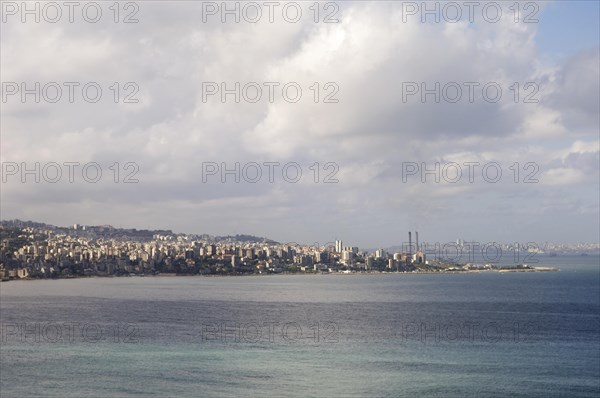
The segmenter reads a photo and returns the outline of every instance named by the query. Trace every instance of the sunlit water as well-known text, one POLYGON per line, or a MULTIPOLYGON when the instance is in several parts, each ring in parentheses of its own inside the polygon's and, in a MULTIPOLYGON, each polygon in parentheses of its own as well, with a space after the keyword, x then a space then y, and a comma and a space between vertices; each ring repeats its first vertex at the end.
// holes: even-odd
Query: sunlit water
POLYGON ((14 281, 0 284, 1 334, 0 397, 248 396, 331 397, 462 397, 467 396, 496 397, 598 397, 600 393, 600 269, 598 257, 540 257, 540 265, 561 267, 560 272, 417 275, 292 275, 233 277, 143 277, 37 281, 14 281))

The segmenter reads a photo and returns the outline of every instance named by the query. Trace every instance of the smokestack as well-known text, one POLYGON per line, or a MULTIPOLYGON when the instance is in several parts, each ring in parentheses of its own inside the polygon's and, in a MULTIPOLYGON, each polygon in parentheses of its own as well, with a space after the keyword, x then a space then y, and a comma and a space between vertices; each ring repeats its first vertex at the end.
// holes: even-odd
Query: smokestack
POLYGON ((415 232, 416 238, 416 250, 418 253, 419 249, 419 244, 418 231, 415 232))
POLYGON ((408 233, 409 239, 409 243, 408 254, 411 255, 412 253, 412 236, 410 230, 408 233))

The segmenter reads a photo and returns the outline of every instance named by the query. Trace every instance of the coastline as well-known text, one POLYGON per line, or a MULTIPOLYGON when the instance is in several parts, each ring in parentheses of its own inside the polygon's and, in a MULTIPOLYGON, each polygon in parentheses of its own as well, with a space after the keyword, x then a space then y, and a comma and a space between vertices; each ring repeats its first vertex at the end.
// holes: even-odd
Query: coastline
POLYGON ((530 268, 492 269, 470 270, 452 270, 430 271, 396 272, 377 271, 331 272, 297 272, 293 273, 285 272, 280 273, 242 274, 210 275, 195 274, 191 275, 183 274, 165 274, 149 275, 143 274, 123 275, 119 276, 115 275, 103 275, 75 276, 64 278, 22 278, 18 279, 2 280, 2 282, 27 281, 62 280, 119 278, 163 278, 186 277, 218 278, 235 277, 265 277, 286 275, 287 276, 295 276, 299 275, 310 276, 361 276, 384 275, 425 275, 448 274, 469 274, 492 273, 511 273, 518 272, 522 273, 549 272, 556 272, 561 270, 557 267, 534 267, 530 268))

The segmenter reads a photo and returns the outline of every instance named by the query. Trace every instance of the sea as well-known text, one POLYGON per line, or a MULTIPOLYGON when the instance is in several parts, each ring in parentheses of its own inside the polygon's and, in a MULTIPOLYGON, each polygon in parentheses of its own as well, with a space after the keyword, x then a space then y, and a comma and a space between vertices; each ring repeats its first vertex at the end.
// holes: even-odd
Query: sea
POLYGON ((600 258, 596 256, 537 256, 535 265, 561 268, 556 272, 491 272, 452 274, 274 275, 230 277, 129 277, 15 281, 0 283, 0 397, 561 397, 600 397, 600 258))

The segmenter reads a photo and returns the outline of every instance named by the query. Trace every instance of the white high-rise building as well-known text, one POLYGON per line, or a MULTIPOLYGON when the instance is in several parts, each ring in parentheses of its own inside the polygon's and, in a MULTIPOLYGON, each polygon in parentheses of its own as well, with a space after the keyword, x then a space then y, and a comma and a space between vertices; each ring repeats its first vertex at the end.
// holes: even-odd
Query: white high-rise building
POLYGON ((335 249, 337 253, 341 253, 343 250, 343 242, 340 240, 336 240, 335 245, 335 249))

